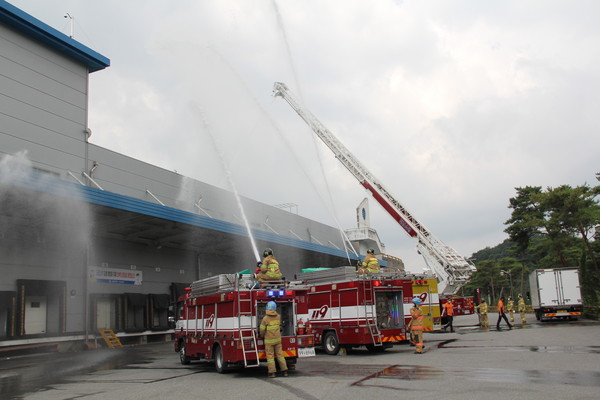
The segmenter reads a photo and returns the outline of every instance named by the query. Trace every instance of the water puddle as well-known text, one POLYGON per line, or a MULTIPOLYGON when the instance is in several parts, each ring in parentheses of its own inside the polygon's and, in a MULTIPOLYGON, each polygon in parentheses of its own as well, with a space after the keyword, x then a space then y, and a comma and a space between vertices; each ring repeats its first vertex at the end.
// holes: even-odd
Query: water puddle
POLYGON ((454 380, 520 384, 560 384, 577 386, 600 387, 600 373, 592 371, 555 371, 533 370, 522 370, 491 368, 442 369, 415 365, 392 365, 353 383, 352 386, 383 387, 398 390, 413 390, 402 383, 409 381, 432 380, 454 380))
POLYGON ((436 347, 439 349, 472 349, 476 350, 481 349, 487 352, 494 351, 527 351, 544 353, 590 354, 600 354, 600 346, 522 346, 491 346, 483 345, 479 346, 475 345, 452 345, 459 339, 450 339, 439 343, 436 347))

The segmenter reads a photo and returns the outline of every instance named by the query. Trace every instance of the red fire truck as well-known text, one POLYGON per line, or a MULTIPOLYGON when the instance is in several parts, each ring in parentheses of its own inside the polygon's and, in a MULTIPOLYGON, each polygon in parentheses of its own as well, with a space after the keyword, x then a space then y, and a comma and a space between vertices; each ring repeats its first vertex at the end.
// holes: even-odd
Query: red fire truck
POLYGON ((221 373, 230 368, 251 367, 258 367, 261 361, 267 361, 263 341, 257 334, 268 301, 275 301, 281 318, 282 346, 287 363, 293 368, 299 357, 315 356, 312 335, 297 335, 297 314, 307 314, 307 290, 300 288, 289 289, 284 282, 273 282, 264 287, 255 288, 250 275, 230 274, 223 274, 193 282, 188 292, 181 297, 180 314, 175 326, 175 351, 179 353, 181 364, 188 364, 193 360, 205 359, 214 361, 217 371, 221 373))
POLYGON ((306 313, 299 312, 298 317, 312 329, 316 345, 320 345, 327 354, 334 355, 342 348, 365 346, 371 351, 377 351, 407 340, 407 336, 405 315, 409 315, 412 297, 412 280, 382 273, 364 276, 357 275, 355 267, 348 266, 309 272, 298 274, 291 287, 304 287, 308 289, 306 313))

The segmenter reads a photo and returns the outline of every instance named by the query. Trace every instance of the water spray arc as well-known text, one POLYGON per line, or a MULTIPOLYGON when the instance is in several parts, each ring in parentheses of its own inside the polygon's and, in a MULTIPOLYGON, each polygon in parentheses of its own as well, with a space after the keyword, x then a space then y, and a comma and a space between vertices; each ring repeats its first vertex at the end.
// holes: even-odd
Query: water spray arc
POLYGON ((245 213, 241 199, 236 186, 233 180, 232 175, 223 153, 220 148, 200 108, 196 104, 192 104, 192 112, 199 117, 204 127, 208 133, 212 144, 218 156, 226 176, 229 186, 233 192, 245 226, 250 239, 252 248, 257 262, 261 260, 250 225, 245 213))

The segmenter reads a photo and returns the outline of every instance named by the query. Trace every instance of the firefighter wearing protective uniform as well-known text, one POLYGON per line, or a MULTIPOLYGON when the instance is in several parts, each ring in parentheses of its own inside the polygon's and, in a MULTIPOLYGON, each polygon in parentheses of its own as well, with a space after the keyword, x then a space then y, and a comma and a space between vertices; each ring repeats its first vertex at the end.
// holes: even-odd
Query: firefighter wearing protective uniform
POLYGON ((479 305, 475 306, 476 309, 479 309, 480 315, 480 320, 481 328, 489 328, 488 307, 488 305, 484 298, 479 305))
POLYGON ((281 280, 283 276, 280 270, 278 261, 274 258, 272 249, 268 248, 263 251, 263 258, 262 262, 258 264, 260 271, 256 276, 259 281, 281 280))
POLYGON ((358 269, 359 274, 376 273, 380 272, 380 266, 378 261, 376 257, 375 258, 375 253, 374 249, 369 249, 366 256, 363 261, 360 265, 358 269))
POLYGON ((509 316, 510 322, 514 322, 514 310, 515 312, 514 300, 511 298, 513 297, 508 297, 507 306, 506 304, 506 309, 509 313, 509 316))
POLYGON ((415 352, 417 354, 422 354, 424 345, 423 339, 424 319, 423 312, 420 306, 422 302, 419 297, 415 297, 411 300, 414 305, 410 310, 411 316, 411 320, 409 323, 411 337, 414 342, 416 347, 415 352))
POLYGON ((266 314, 263 318, 260 325, 260 335, 264 340, 265 350, 267 359, 268 373, 269 378, 276 378, 276 370, 275 358, 276 358, 280 368, 282 376, 288 376, 288 370, 286 361, 283 355, 282 350, 280 327, 280 317, 276 310, 277 304, 273 301, 267 302, 266 310, 266 314))
POLYGON ((522 295, 519 295, 518 304, 518 311, 519 311, 522 322, 522 324, 526 324, 526 306, 524 298, 523 299, 522 295))

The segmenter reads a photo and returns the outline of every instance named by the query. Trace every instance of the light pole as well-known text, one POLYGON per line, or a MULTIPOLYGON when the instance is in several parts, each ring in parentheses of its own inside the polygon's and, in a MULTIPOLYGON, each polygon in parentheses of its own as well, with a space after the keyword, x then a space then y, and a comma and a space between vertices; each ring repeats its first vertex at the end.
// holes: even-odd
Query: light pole
POLYGON ((501 275, 505 275, 504 276, 508 275, 509 279, 510 291, 510 295, 512 299, 513 296, 513 289, 512 280, 511 271, 505 270, 501 270, 501 275))

